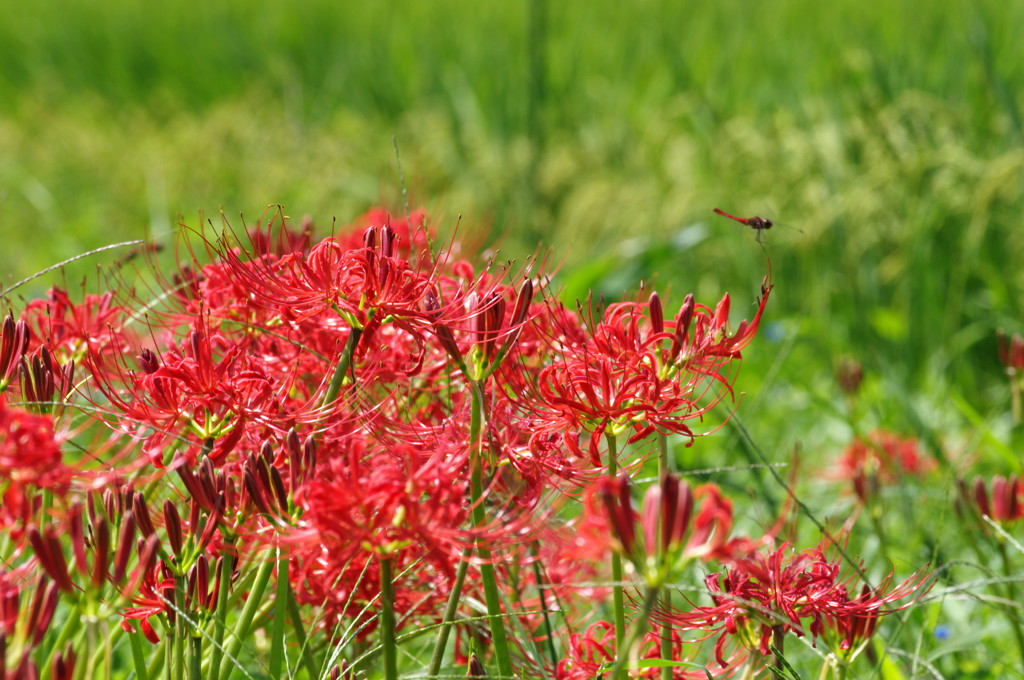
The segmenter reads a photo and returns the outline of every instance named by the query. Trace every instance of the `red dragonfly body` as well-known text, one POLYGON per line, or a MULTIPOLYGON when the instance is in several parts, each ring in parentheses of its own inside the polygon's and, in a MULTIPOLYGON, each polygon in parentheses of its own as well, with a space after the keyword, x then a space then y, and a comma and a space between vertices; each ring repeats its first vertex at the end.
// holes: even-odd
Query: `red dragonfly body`
POLYGON ((727 213, 715 207, 714 212, 718 214, 734 220, 748 226, 757 231, 756 240, 760 243, 762 240, 762 235, 763 231, 769 229, 773 226, 773 222, 769 219, 756 216, 748 218, 741 218, 727 213))

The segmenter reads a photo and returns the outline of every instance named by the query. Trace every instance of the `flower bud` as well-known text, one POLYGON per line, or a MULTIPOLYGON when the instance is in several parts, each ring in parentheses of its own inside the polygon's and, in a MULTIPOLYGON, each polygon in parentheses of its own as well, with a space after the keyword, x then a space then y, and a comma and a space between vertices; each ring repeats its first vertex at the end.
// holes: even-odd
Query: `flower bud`
POLYGON ((116 584, 121 584, 126 573, 128 561, 134 544, 136 524, 133 512, 130 510, 125 512, 121 522, 118 539, 118 544, 115 552, 113 568, 113 582, 116 584))
POLYGON ((649 299, 648 305, 650 322, 652 330, 655 334, 663 333, 664 328, 664 321, 663 310, 660 298, 656 292, 652 292, 649 299))

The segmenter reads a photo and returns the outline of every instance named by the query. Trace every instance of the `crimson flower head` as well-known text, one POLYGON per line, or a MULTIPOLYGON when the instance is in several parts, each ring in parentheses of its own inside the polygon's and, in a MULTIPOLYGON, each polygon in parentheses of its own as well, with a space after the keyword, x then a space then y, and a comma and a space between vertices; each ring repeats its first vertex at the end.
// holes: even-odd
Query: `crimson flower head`
POLYGON ((71 470, 64 465, 58 436, 55 432, 53 420, 49 415, 35 414, 6 404, 0 396, 0 489, 7 495, 20 495, 28 485, 40 489, 57 490, 65 488, 71 479, 71 470))
POLYGON ((851 481, 858 497, 863 501, 869 500, 880 486, 891 485, 908 476, 921 476, 934 468, 934 462, 920 451, 919 442, 914 438, 907 438, 885 430, 874 430, 866 438, 860 437, 853 440, 845 450, 839 462, 838 476, 851 481))
POLYGON ((1014 333, 1008 341, 1002 328, 997 331, 998 351, 999 359, 1009 375, 1014 375, 1024 369, 1024 339, 1019 333, 1014 333))
POLYGON ((714 488, 701 486, 695 493, 686 482, 671 474, 664 476, 659 484, 648 487, 638 519, 633 509, 628 476, 624 474, 613 480, 602 479, 602 497, 619 550, 650 585, 660 585, 692 559, 709 557, 719 553, 726 541, 732 522, 731 505, 714 488), (695 498, 702 498, 703 502, 695 515, 695 498))
POLYGON ((1014 474, 1008 478, 996 474, 988 485, 982 478, 976 477, 970 486, 965 480, 958 480, 958 498, 957 509, 961 512, 967 512, 987 517, 1000 524, 1012 523, 1024 518, 1024 503, 1021 498, 1024 494, 1024 480, 1014 474))
POLYGON ((28 349, 35 349, 45 342, 61 363, 91 355, 110 359, 124 352, 133 344, 133 340, 123 327, 129 316, 128 311, 116 302, 112 291, 99 295, 85 295, 82 303, 74 302, 68 292, 59 288, 49 290, 48 299, 29 302, 22 316, 31 330, 32 342, 28 349))
POLYGON ((698 606, 688 611, 663 608, 654 615, 657 621, 683 629, 703 631, 709 637, 718 636, 714 650, 719 666, 734 664, 737 645, 750 653, 770 654, 774 636, 789 633, 824 641, 832 650, 848 661, 856 654, 874 631, 878 617, 906 608, 910 603, 895 607, 889 606, 928 586, 930 574, 922 570, 901 583, 894 585, 891 575, 873 588, 856 588, 856 575, 844 575, 841 562, 829 560, 819 547, 793 553, 789 543, 774 551, 757 553, 747 558, 734 560, 724 572, 709 575, 704 581, 713 599, 713 606, 698 606))
POLYGON ((27 323, 23 320, 15 321, 12 315, 8 314, 0 328, 0 393, 4 392, 17 375, 18 369, 22 358, 28 350, 30 335, 27 323))
MULTIPOLYGON (((557 663, 554 673, 555 680, 590 680, 602 676, 616 660, 616 645, 613 625, 605 620, 592 623, 583 633, 575 633, 570 636, 564 658, 557 663)), ((645 635, 640 645, 639 655, 640 659, 662 659, 661 646, 662 637, 669 636, 672 642, 672 656, 670 661, 682 662, 672 668, 672 678, 680 680, 705 680, 710 677, 720 677, 719 673, 707 671, 695 663, 687 663, 688 659, 684 657, 684 642, 678 632, 668 627, 657 627, 645 635)), ((653 665, 629 676, 652 679, 661 677, 662 669, 653 665)))
POLYGON ((262 361, 244 352, 244 346, 210 328, 204 320, 197 320, 179 348, 172 348, 161 357, 145 349, 137 360, 142 372, 128 372, 117 382, 94 367, 97 383, 109 403, 115 407, 120 429, 146 441, 144 448, 154 466, 162 466, 167 443, 179 436, 179 430, 188 433, 195 450, 205 447, 212 458, 220 463, 250 429, 265 426, 275 412, 275 396, 279 385, 264 369, 262 361))
POLYGON ((690 425, 732 393, 735 363, 756 332, 772 286, 766 280, 753 320, 741 322, 734 333, 728 330, 730 299, 724 295, 714 310, 697 303, 688 295, 673 320, 665 320, 661 299, 656 294, 646 303, 621 303, 609 305, 600 321, 591 320, 590 338, 569 347, 538 375, 539 406, 547 422, 537 432, 587 431, 591 434, 589 456, 595 466, 601 465, 598 443, 606 433, 616 435, 632 431, 627 443, 635 443, 655 433, 682 435, 692 441, 695 435, 690 425))
POLYGON ((132 606, 123 610, 121 628, 127 632, 136 632, 133 622, 137 621, 143 634, 151 643, 155 644, 161 641, 151 622, 151 618, 163 616, 174 616, 175 580, 173 572, 161 561, 157 561, 146 568, 136 594, 131 596, 132 606))

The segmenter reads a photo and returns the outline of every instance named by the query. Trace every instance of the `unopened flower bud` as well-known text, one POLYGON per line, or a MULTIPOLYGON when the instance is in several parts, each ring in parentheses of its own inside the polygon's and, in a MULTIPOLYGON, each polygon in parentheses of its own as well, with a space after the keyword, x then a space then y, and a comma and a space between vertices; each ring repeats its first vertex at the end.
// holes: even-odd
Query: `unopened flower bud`
POLYGON ((606 480, 602 486, 601 495, 611 522, 614 535, 618 540, 624 553, 628 556, 634 555, 636 547, 636 538, 629 483, 629 478, 623 474, 615 480, 606 480))
POLYGON ((93 526, 93 557, 92 582, 94 587, 99 588, 106 580, 109 561, 110 537, 109 525, 105 522, 93 526))
POLYGON ((15 322, 10 312, 4 320, 0 337, 0 391, 3 391, 16 374, 22 358, 27 351, 30 339, 30 333, 26 322, 22 320, 15 322))
POLYGON ((143 537, 151 535, 155 533, 155 529, 142 492, 135 492, 133 495, 132 509, 139 529, 143 537))
POLYGON ((471 654, 466 677, 469 678, 479 680, 484 680, 488 677, 485 669, 482 663, 475 654, 471 654))
POLYGON ((146 374, 154 374, 160 367, 160 362, 158 356, 151 350, 147 348, 142 350, 137 359, 140 366, 146 374))
POLYGON ((129 510, 125 512, 120 525, 117 547, 115 551, 113 567, 113 582, 116 584, 121 584, 126 573, 128 561, 134 544, 136 524, 133 512, 129 510))
POLYGON ((165 526, 172 551, 176 555, 180 555, 183 544, 183 535, 180 516, 174 503, 170 499, 164 501, 164 516, 165 526))
POLYGON ((55 583, 62 592, 69 593, 73 590, 73 585, 68 574, 67 566, 60 543, 52 533, 48 530, 43 534, 35 527, 31 527, 27 533, 28 540, 40 565, 46 573, 55 583))
POLYGON ((848 357, 844 357, 840 361, 836 371, 836 380, 844 394, 852 395, 856 394, 864 377, 863 367, 860 363, 853 359, 848 357))
POLYGON ((652 330, 655 334, 663 333, 664 328, 664 321, 663 310, 660 298, 656 292, 652 292, 649 299, 648 305, 650 322, 652 330))

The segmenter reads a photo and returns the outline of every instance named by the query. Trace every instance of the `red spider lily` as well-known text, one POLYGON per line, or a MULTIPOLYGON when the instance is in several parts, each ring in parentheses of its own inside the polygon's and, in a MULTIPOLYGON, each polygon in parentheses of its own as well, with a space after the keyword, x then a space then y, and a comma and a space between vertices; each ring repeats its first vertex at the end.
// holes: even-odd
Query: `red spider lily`
POLYGON ((717 661, 723 667, 732 663, 734 655, 725 653, 732 639, 748 650, 767 655, 771 653, 770 646, 777 631, 794 633, 798 636, 811 635, 816 639, 823 639, 835 649, 847 650, 873 632, 876 618, 911 605, 887 608, 891 604, 925 587, 930 575, 921 571, 894 587, 890 576, 874 589, 850 595, 853 577, 841 575, 842 563, 829 561, 818 547, 790 554, 790 544, 784 544, 777 550, 733 561, 724 573, 710 574, 705 581, 714 602, 713 606, 697 606, 689 611, 660 609, 654 616, 657 621, 684 629, 704 631, 708 637, 718 635, 715 651, 717 661))
POLYGON ((162 561, 158 561, 143 571, 141 582, 135 590, 127 593, 135 606, 127 608, 122 612, 121 627, 127 632, 136 633, 133 621, 138 621, 143 634, 152 644, 156 644, 161 640, 149 620, 156 616, 166 615, 170 623, 174 622, 175 581, 173 573, 162 561))
POLYGON ((905 438, 885 430, 875 430, 865 438, 855 438, 844 452, 839 462, 839 469, 835 476, 851 481, 858 496, 863 501, 868 500, 880 485, 892 485, 905 476, 921 476, 933 469, 936 463, 920 453, 918 441, 913 438, 905 438))
POLYGON ((259 221, 248 230, 248 237, 254 253, 259 254, 272 254, 276 256, 280 256, 290 253, 307 251, 312 243, 313 223, 311 219, 307 217, 303 219, 297 230, 290 228, 283 219, 274 237, 276 213, 268 223, 265 233, 259 221))
POLYGON ((965 510, 985 516, 999 523, 1012 523, 1024 517, 1024 503, 1021 498, 1024 494, 1024 480, 1015 475, 1008 478, 996 474, 992 479, 990 488, 983 479, 976 477, 971 485, 961 479, 957 481, 959 494, 957 508, 961 513, 965 510))
POLYGON ((19 605, 21 592, 30 572, 29 564, 27 563, 19 567, 10 570, 0 567, 0 637, 12 637, 15 633, 21 609, 19 605))
POLYGON ((73 359, 63 366, 56 362, 48 347, 42 346, 29 355, 23 355, 20 367, 20 384, 22 396, 31 409, 39 413, 50 413, 54 411, 54 402, 64 400, 72 390, 75 364, 73 359))
POLYGON ((423 298, 432 285, 430 276, 419 272, 407 261, 394 255, 394 232, 386 227, 380 229, 381 243, 376 247, 376 229, 367 230, 363 248, 349 248, 334 238, 327 238, 313 246, 307 254, 291 253, 275 260, 267 256, 244 262, 233 249, 224 248, 221 254, 232 273, 246 290, 249 298, 289 321, 300 321, 332 309, 353 327, 370 334, 386 319, 416 334, 424 330, 430 321, 424 315, 423 298))
POLYGON ((6 493, 20 494, 26 486, 57 491, 67 488, 72 471, 64 465, 58 436, 55 432, 52 418, 47 415, 34 414, 16 407, 9 406, 0 397, 0 488, 6 493))
POLYGON ((539 378, 539 407, 549 422, 537 432, 585 430, 591 433, 589 456, 595 467, 601 464, 598 446, 605 432, 618 433, 632 428, 629 444, 656 433, 678 433, 692 440, 695 435, 687 423, 700 417, 731 392, 731 380, 725 372, 732 359, 736 359, 755 334, 772 286, 765 282, 753 322, 742 322, 734 335, 727 332, 729 297, 724 296, 713 313, 688 297, 674 321, 668 324, 662 317, 661 302, 655 295, 647 306, 651 316, 644 324, 643 306, 633 302, 609 306, 586 344, 566 348, 563 356, 541 371, 539 378))
MULTIPOLYGON (((602 675, 616 659, 616 650, 614 626, 607 621, 599 621, 590 625, 585 632, 571 634, 564 658, 558 662, 553 674, 557 680, 591 680, 602 675)), ((676 631, 669 628, 656 628, 644 636, 639 653, 639 660, 651 660, 662 659, 660 647, 662 636, 672 636, 672 658, 667 660, 686 663, 672 668, 672 677, 689 680, 694 679, 705 680, 709 677, 724 677, 734 669, 727 669, 727 674, 718 669, 714 672, 699 668, 684 655, 683 641, 676 631)), ((638 671, 629 677, 652 678, 661 677, 661 668, 652 666, 638 671)))
POLYGON ((629 478, 623 474, 615 480, 602 479, 602 498, 620 551, 649 582, 660 585, 676 569, 693 559, 706 559, 724 553, 732 523, 732 506, 712 484, 691 491, 689 485, 672 475, 665 475, 659 484, 647 488, 638 522, 632 506, 629 478), (704 499, 694 516, 694 498, 704 499))
POLYGON ((128 310, 115 303, 113 293, 109 292, 102 295, 87 295, 82 303, 74 303, 66 291, 58 288, 49 290, 48 299, 30 302, 21 316, 32 330, 33 343, 47 344, 61 362, 82 358, 88 355, 106 358, 119 355, 129 350, 134 344, 134 338, 124 330, 124 326, 129 317, 128 310))
POLYGON ((304 601, 317 602, 326 608, 330 621, 339 616, 355 616, 378 594, 377 570, 364 568, 379 554, 393 559, 396 575, 417 560, 424 560, 422 565, 396 582, 396 600, 425 614, 431 611, 426 602, 436 603, 444 597, 445 583, 453 577, 454 566, 468 540, 462 529, 469 515, 465 476, 466 454, 444 450, 422 450, 403 442, 385 446, 352 437, 337 448, 323 446, 319 451, 318 474, 298 489, 294 501, 303 513, 296 529, 285 539, 295 554, 293 580, 304 601))
POLYGON ((839 362, 835 371, 835 375, 836 381, 842 391, 847 395, 852 396, 857 394, 864 377, 864 370, 862 364, 850 357, 843 357, 839 362))
POLYGON ((140 358, 142 373, 129 372, 123 375, 123 382, 115 384, 93 365, 100 389, 117 412, 121 430, 147 437, 145 449, 154 465, 160 467, 167 442, 187 432, 193 435, 192 443, 197 449, 205 447, 210 457, 220 462, 238 443, 250 428, 268 427, 276 415, 275 390, 280 388, 263 370, 259 361, 243 354, 240 347, 221 335, 212 332, 201 322, 197 322, 188 337, 181 352, 167 352, 161 360, 147 350, 140 358), (224 355, 217 357, 215 348, 222 350, 224 355))
POLYGON ((9 313, 4 320, 0 334, 0 393, 4 392, 16 375, 22 358, 29 348, 30 334, 27 323, 23 320, 15 321, 9 313))
POLYGON ((1008 342, 1003 329, 997 329, 998 353, 1000 361, 1005 368, 1008 374, 1012 375, 1024 369, 1024 340, 1019 333, 1014 333, 1008 342))

